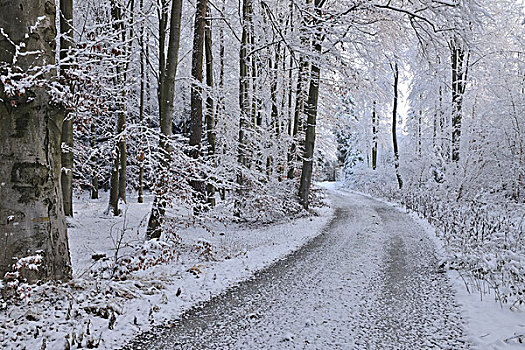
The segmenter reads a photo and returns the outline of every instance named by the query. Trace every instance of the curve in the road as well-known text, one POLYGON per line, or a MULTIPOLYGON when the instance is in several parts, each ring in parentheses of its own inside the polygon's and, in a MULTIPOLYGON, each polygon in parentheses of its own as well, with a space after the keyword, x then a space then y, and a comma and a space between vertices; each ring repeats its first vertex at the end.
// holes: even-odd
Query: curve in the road
POLYGON ((257 274, 252 278, 203 304, 184 313, 171 328, 157 328, 136 338, 127 348, 134 349, 464 349, 469 347, 464 339, 461 318, 447 276, 438 269, 434 244, 410 217, 382 203, 357 194, 340 194, 333 194, 336 215, 322 234, 294 253, 257 274))

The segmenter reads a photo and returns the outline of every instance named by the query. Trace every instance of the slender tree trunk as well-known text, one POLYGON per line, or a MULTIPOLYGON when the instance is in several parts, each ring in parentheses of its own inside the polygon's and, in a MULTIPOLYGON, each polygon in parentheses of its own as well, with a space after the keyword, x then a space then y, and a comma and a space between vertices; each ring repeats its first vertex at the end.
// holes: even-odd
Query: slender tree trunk
MULTIPOLYGON (((207 0, 197 0, 195 19, 192 58, 192 67, 191 71, 193 80, 191 90, 191 121, 189 145, 192 147, 191 152, 191 156, 196 159, 200 157, 202 152, 201 148, 203 129, 203 105, 202 92, 203 70, 205 31, 206 22, 205 18, 207 11, 207 0)), ((191 185, 196 192, 199 200, 205 195, 205 190, 204 181, 198 179, 189 181, 191 185)))
MULTIPOLYGON (((212 157, 215 156, 216 150, 215 114, 214 107, 214 101, 212 94, 214 86, 213 63, 213 57, 212 34, 211 21, 207 19, 205 30, 205 47, 206 69, 206 84, 208 88, 206 103, 206 126, 208 146, 208 156, 212 157)), ((207 184, 207 201, 211 206, 215 206, 215 187, 211 184, 207 184)), ((207 15, 209 18, 210 12, 208 7, 207 15)))
MULTIPOLYGON (((243 11, 242 34, 239 64, 240 69, 239 92, 239 104, 241 113, 239 123, 238 150, 238 161, 241 166, 246 166, 247 164, 246 154, 245 133, 247 127, 249 115, 249 103, 248 80, 248 64, 247 49, 249 45, 249 24, 251 20, 250 5, 250 0, 243 0, 243 11)), ((238 174, 237 178, 239 185, 242 185, 242 174, 238 174)))
POLYGON ((460 149, 461 133, 463 96, 465 91, 468 69, 469 59, 469 55, 465 50, 457 38, 455 38, 449 42, 451 53, 452 79, 452 151, 451 158, 453 162, 458 162, 460 158, 460 149))
POLYGON ((111 171, 110 182, 110 193, 109 204, 107 212, 108 215, 111 211, 114 216, 118 216, 120 211, 119 210, 119 171, 120 157, 118 144, 114 146, 113 162, 113 166, 111 171))
MULTIPOLYGON (((311 74, 308 98, 305 110, 307 117, 306 133, 304 145, 304 152, 299 191, 299 195, 302 206, 307 210, 309 206, 309 197, 313 171, 314 156, 316 119, 317 119, 318 103, 320 79, 320 68, 317 63, 312 63, 311 68, 311 74)), ((314 50, 319 54, 321 54, 322 50, 321 38, 316 38, 314 45, 314 50)), ((316 0, 316 6, 319 1, 320 0, 316 0)), ((317 5, 315 10, 319 11, 317 5)))
POLYGON ((393 65, 394 75, 394 82, 393 86, 394 90, 393 113, 392 118, 392 134, 394 157, 394 165, 397 179, 398 183, 399 189, 402 189, 403 183, 399 170, 399 153, 397 139, 397 119, 398 97, 399 70, 397 62, 393 65))
MULTIPOLYGON (((118 0, 111 0, 111 14, 113 22, 113 30, 120 36, 123 49, 123 53, 119 54, 120 61, 116 63, 116 75, 114 81, 115 85, 121 89, 117 99, 118 103, 117 121, 116 132, 119 138, 117 144, 118 151, 115 157, 120 161, 113 164, 117 167, 112 173, 111 185, 117 185, 116 189, 111 189, 112 192, 117 190, 117 197, 110 196, 110 201, 109 205, 114 213, 118 213, 118 197, 126 202, 127 165, 127 145, 125 131, 126 133, 126 108, 125 104, 126 94, 126 74, 128 63, 121 63, 123 59, 129 58, 129 52, 131 52, 131 48, 127 43, 127 29, 124 23, 123 6, 118 0)), ((134 0, 132 0, 131 5, 132 7, 131 12, 133 14, 134 0)))
MULTIPOLYGON (((146 58, 145 51, 146 47, 149 43, 145 42, 145 31, 144 24, 141 24, 141 30, 139 42, 140 44, 140 90, 139 113, 139 119, 141 128, 145 128, 144 118, 145 108, 145 90, 146 86, 145 82, 146 76, 146 58)), ((139 156, 138 160, 139 164, 138 195, 138 203, 143 203, 144 201, 143 193, 144 189, 144 150, 143 148, 144 140, 140 140, 139 156)), ((144 9, 143 0, 140 0, 140 10, 143 11, 144 9)), ((141 133, 144 131, 141 129, 141 133)))
POLYGON ((166 34, 168 27, 168 10, 169 0, 160 0, 159 3, 158 13, 159 21, 158 33, 159 41, 159 68, 158 89, 159 115, 164 115, 162 109, 166 103, 162 102, 165 101, 164 95, 164 80, 166 73, 166 52, 165 48, 166 44, 166 34))
POLYGON ((417 150, 417 154, 420 159, 422 155, 422 111, 420 110, 418 114, 417 135, 417 143, 418 141, 417 150))
POLYGON ((95 124, 92 120, 91 127, 91 139, 90 143, 92 151, 93 152, 90 158, 91 168, 92 166, 91 187, 91 199, 99 199, 99 193, 98 170, 98 159, 96 151, 95 153, 96 145, 96 129, 95 124))
MULTIPOLYGON (((60 179, 61 169, 61 135, 64 114, 52 101, 52 95, 43 87, 36 85, 27 87, 19 94, 6 94, 5 82, 0 82, 0 124, 0 198, 0 278, 4 278, 6 273, 12 271, 13 265, 20 258, 39 255, 43 259, 36 270, 23 268, 19 271, 20 277, 32 281, 49 279, 68 280, 71 276, 71 267, 60 179)), ((0 75, 5 76, 8 71, 31 75, 39 67, 55 64, 55 48, 53 40, 56 36, 55 15, 56 11, 54 2, 39 0, 3 1, 0 13, 0 27, 4 34, 0 36, 0 75), (12 43, 19 45, 17 51, 12 43)), ((39 78, 50 81, 55 78, 56 72, 44 72, 39 78)))
POLYGON ((194 80, 191 90, 191 117, 190 140, 190 145, 197 148, 193 155, 196 159, 200 153, 200 147, 202 140, 202 121, 203 117, 202 100, 202 93, 203 67, 205 24, 205 17, 207 10, 207 0, 197 0, 194 30, 194 35, 192 55, 192 76, 194 80))
POLYGON ((127 153, 126 128, 126 114, 124 100, 125 102, 125 92, 122 97, 122 101, 118 115, 118 120, 117 133, 121 135, 118 142, 119 154, 119 161, 118 168, 119 172, 118 177, 118 189, 119 197, 126 203, 127 199, 126 196, 127 188, 126 190, 127 178, 127 153))
POLYGON ((308 72, 308 63, 304 57, 299 58, 299 68, 297 76, 296 91, 296 98, 294 114, 292 133, 293 140, 290 149, 288 159, 288 169, 287 178, 292 180, 295 176, 295 162, 297 161, 297 157, 299 140, 299 132, 302 128, 301 117, 304 111, 305 93, 303 85, 304 85, 304 78, 308 72))
MULTIPOLYGON (((62 131, 62 161, 61 182, 64 208, 65 216, 73 216, 72 194, 73 192, 73 146, 73 116, 66 111, 62 131)), ((64 83, 69 84, 67 75, 67 70, 71 62, 67 62, 70 49, 73 45, 73 4, 72 0, 60 0, 60 31, 61 35, 60 44, 60 71, 61 77, 64 83)))
POLYGON ((372 169, 375 170, 377 169, 377 165, 378 145, 377 135, 378 133, 378 127, 377 129, 378 121, 376 111, 376 101, 373 102, 372 119, 372 169))
MULTIPOLYGON (((168 53, 165 71, 161 71, 162 80, 162 85, 160 85, 161 92, 159 94, 160 118, 161 136, 160 141, 159 174, 168 170, 171 162, 170 155, 172 148, 170 145, 170 140, 172 133, 172 124, 173 106, 175 87, 175 80, 178 64, 178 59, 180 40, 181 19, 182 13, 182 0, 173 0, 171 9, 170 28, 168 47, 168 53)), ((154 201, 151 214, 148 222, 147 235, 148 239, 159 238, 161 234, 162 230, 161 226, 164 219, 167 203, 167 199, 162 194, 158 193, 154 201)), ((158 178, 157 188, 162 188, 163 184, 163 177, 158 178)))

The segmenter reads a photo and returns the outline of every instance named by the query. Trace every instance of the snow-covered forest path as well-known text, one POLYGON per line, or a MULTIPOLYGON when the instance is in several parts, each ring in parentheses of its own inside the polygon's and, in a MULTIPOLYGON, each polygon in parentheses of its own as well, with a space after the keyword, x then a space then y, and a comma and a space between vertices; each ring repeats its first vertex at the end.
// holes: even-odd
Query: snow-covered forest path
POLYGON ((260 272, 253 278, 202 305, 187 312, 169 328, 159 328, 136 339, 131 346, 135 349, 432 349, 458 349, 469 348, 464 340, 461 317, 446 274, 439 270, 434 244, 422 229, 408 216, 383 203, 356 194, 331 193, 337 214, 321 235, 285 259, 260 272))

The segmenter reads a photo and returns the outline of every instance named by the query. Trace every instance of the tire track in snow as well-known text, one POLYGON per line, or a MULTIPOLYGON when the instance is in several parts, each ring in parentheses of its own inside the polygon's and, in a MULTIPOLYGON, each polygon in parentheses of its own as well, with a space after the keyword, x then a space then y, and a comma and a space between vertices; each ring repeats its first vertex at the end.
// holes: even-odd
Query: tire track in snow
POLYGON ((458 309, 446 275, 439 272, 433 244, 409 217, 384 204, 356 194, 334 194, 333 202, 337 209, 335 217, 320 235, 286 258, 259 272, 252 278, 199 306, 189 310, 176 320, 171 328, 157 328, 138 337, 127 347, 131 349, 461 349, 469 347, 463 340, 463 333, 458 309))

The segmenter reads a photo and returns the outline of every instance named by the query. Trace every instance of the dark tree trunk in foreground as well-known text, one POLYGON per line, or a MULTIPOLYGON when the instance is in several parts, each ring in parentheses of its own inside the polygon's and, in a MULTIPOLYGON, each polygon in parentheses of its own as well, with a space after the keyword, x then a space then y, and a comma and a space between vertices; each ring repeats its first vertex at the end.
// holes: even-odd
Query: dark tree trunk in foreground
POLYGON ((393 86, 394 90, 393 113, 392 118, 392 134, 394 157, 394 165, 397 179, 398 183, 399 189, 402 189, 403 183, 399 170, 399 153, 397 139, 397 116, 398 98, 398 94, 399 72, 398 65, 396 62, 393 67, 394 73, 394 82, 393 86))
MULTIPOLYGON (((0 263, 0 277, 12 269, 12 264, 18 259, 29 256, 41 255, 43 259, 38 271, 22 269, 21 275, 31 281, 39 279, 69 279, 71 275, 71 267, 60 180, 61 164, 61 150, 60 143, 63 120, 63 111, 58 110, 51 102, 49 93, 42 87, 27 87, 24 93, 6 94, 4 85, 0 83, 0 165, 0 263)), ((15 70, 13 66, 15 48, 9 41, 19 44, 26 43, 21 52, 42 52, 38 54, 18 55, 16 62, 19 71, 28 73, 29 68, 55 63, 55 39, 56 35, 54 2, 39 0, 7 0, 2 2, 2 8, 0 12, 0 26, 9 39, 0 34, 0 65, 7 63, 7 68, 15 70), (27 32, 29 28, 34 28, 32 33, 27 32)), ((54 72, 43 74, 42 79, 51 80, 55 77, 54 72)), ((5 68, 1 69, 0 74, 6 74, 5 68)))
MULTIPOLYGON (((170 144, 170 138, 172 134, 172 124, 173 106, 175 87, 175 80, 178 63, 178 57, 180 41, 180 34, 182 10, 182 0, 173 0, 171 9, 170 32, 168 42, 168 55, 165 61, 166 66, 161 71, 159 100, 161 136, 160 142, 159 173, 161 174, 170 166, 170 154, 172 150, 170 144)), ((161 234, 162 230, 161 224, 164 219, 167 203, 166 198, 158 192, 152 207, 152 212, 149 219, 147 231, 147 235, 148 239, 159 238, 161 234)), ((160 189, 163 185, 163 178, 160 174, 156 184, 160 189)), ((160 64, 162 68, 164 49, 161 45, 160 52, 160 64)))
MULTIPOLYGON (((65 216, 73 216, 72 194, 73 172, 73 117, 70 113, 66 113, 62 129, 62 154, 61 159, 62 163, 61 180, 62 191, 65 216)), ((68 53, 73 44, 73 4, 72 0, 60 0, 60 30, 61 34, 60 47, 60 72, 62 79, 66 84, 68 80, 67 75, 67 70, 71 62, 68 62, 68 53)))

